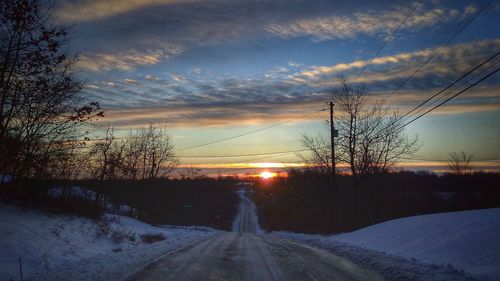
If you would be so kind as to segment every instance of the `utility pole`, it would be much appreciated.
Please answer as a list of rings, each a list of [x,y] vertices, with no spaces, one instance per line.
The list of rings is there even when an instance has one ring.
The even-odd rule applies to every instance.
[[[330,123],[331,143],[331,162],[332,168],[331,166],[332,175],[335,175],[336,171],[335,157],[334,142],[334,138],[337,136],[337,132],[339,132],[335,130],[333,120],[333,107],[334,105],[332,101],[329,102],[330,110]]]

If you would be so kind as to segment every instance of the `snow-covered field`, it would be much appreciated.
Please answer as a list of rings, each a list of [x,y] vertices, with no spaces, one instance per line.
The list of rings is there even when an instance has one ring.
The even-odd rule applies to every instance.
[[[19,267],[18,262],[21,258],[24,280],[120,280],[158,258],[164,256],[167,252],[200,239],[209,237],[219,232],[208,228],[178,227],[167,226],[161,227],[156,227],[128,217],[112,215],[106,215],[102,222],[97,222],[84,218],[50,214],[37,210],[27,210],[0,202],[0,280],[20,280]],[[143,234],[163,236],[165,240],[149,244],[143,241]]]
[[[272,233],[278,236],[308,243],[318,247],[325,248],[350,259],[359,264],[377,270],[390,279],[401,280],[500,280],[500,208],[490,209],[444,213],[426,215],[397,219],[371,226],[349,233],[328,236],[299,234],[283,232]]]

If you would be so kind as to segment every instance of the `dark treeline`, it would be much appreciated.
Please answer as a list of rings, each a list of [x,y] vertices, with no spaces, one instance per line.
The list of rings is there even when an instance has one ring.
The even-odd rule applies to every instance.
[[[163,224],[191,226],[193,225],[213,227],[218,229],[229,230],[236,215],[239,199],[235,191],[235,187],[238,180],[233,178],[216,178],[201,177],[194,179],[168,179],[164,178],[144,180],[108,180],[104,181],[96,180],[45,180],[25,179],[14,182],[0,184],[0,199],[31,208],[36,207],[55,213],[62,213],[87,217],[98,220],[106,213],[113,213],[135,217],[145,222],[158,225]],[[123,211],[120,206],[131,212]]]
[[[142,181],[124,180],[112,180],[108,181],[86,180],[71,183],[109,197],[116,203],[126,205],[136,209],[138,218],[149,223],[156,224],[187,225],[202,225],[222,229],[229,230],[236,214],[239,199],[235,191],[235,180],[227,179],[199,178],[201,179],[155,179]]]
[[[437,175],[423,172],[419,173],[407,172],[360,176],[338,176],[333,180],[329,175],[311,172],[293,172],[286,178],[277,179],[273,182],[259,184],[254,195],[254,199],[257,205],[261,222],[266,230],[284,230],[309,233],[335,233],[355,230],[369,225],[397,218],[432,213],[496,207],[500,207],[500,174],[484,173],[479,173],[468,175]]]

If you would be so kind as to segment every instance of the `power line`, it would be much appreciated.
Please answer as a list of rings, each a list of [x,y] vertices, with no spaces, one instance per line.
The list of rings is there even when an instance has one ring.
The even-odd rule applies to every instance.
[[[302,170],[317,169],[321,167],[322,166],[315,165],[317,166],[312,165],[314,166],[293,167],[291,167],[287,169],[274,170],[273,172],[278,172],[276,173],[283,172],[290,172],[296,170]],[[424,159],[406,158],[402,158],[400,159],[407,160],[423,161],[436,162],[448,162],[451,160],[447,159]],[[480,159],[476,160],[471,160],[471,162],[499,162],[500,160],[500,159]],[[301,162],[304,163],[306,162]],[[283,163],[286,164],[288,163]]]
[[[181,149],[178,151],[182,151],[196,148],[213,144],[226,141],[259,132],[264,130],[269,129],[288,123],[299,120],[326,110],[324,107],[320,110],[316,111],[306,114],[300,116],[296,118],[291,119],[268,126],[244,133],[226,138],[207,143],[197,145]],[[109,140],[105,138],[97,138],[93,139],[89,138],[90,139],[74,140],[77,141],[87,141],[91,142]],[[132,136],[125,136],[123,137],[113,137],[113,140],[128,139],[132,139],[136,137]],[[197,158],[203,158],[202,156]]]
[[[484,65],[491,61],[500,54],[500,50],[494,54],[494,55],[490,57],[462,75],[453,82],[432,96],[428,98],[417,106],[412,109],[397,119],[394,123],[396,123],[400,121],[408,116],[415,111],[420,108],[439,95],[451,88],[458,83],[463,79]]]
[[[197,145],[192,146],[185,148],[179,150],[183,151],[201,147],[210,145],[230,140],[245,136],[265,130],[279,126],[288,123],[316,114],[322,111],[325,111],[324,107],[323,109],[307,114],[297,117],[298,118],[291,119],[281,122],[265,127],[261,128],[251,131],[237,135],[214,141]]]
[[[406,160],[422,161],[437,162],[448,162],[451,160],[449,159],[432,159],[414,158],[401,158],[399,159]],[[491,162],[500,161],[500,159],[474,159],[470,161],[473,162]]]
[[[423,106],[437,96],[446,91],[450,89],[457,84],[463,79],[492,60],[499,55],[500,55],[500,51],[497,51],[495,54],[465,73],[443,89],[438,92],[421,103],[406,113],[402,116],[398,118],[389,125],[390,126],[397,124],[408,116],[407,120],[413,117],[408,117],[412,113],[416,111],[417,109],[422,108],[422,109],[418,110],[417,113],[423,110],[422,105]],[[407,122],[397,127],[396,130],[399,130],[403,128],[417,120],[455,97],[471,88],[495,73],[499,70],[497,68],[496,70],[458,93],[429,110]],[[481,74],[484,73],[484,70],[477,75],[470,79],[469,81]],[[449,95],[449,93],[445,95],[445,97]],[[413,116],[417,116],[414,113]],[[433,102],[431,105],[435,103]],[[486,68],[489,69],[490,67]]]
[[[267,159],[278,157],[279,157],[290,154],[292,153],[286,153],[286,154],[270,155],[268,155],[264,157],[255,158],[241,162],[242,163],[250,163],[254,161],[262,160]]]
[[[224,170],[228,170],[227,173],[237,173],[242,171],[246,171],[252,169],[276,169],[281,167],[266,167],[268,168],[262,167],[245,167],[243,168],[234,169],[230,168],[221,168]],[[250,163],[254,161],[265,159],[267,159],[275,157],[281,156],[283,155],[276,155],[272,156],[269,156],[252,159],[242,162],[240,163]]]
[[[282,164],[286,166],[288,164],[306,164],[306,166],[294,167],[247,167],[234,169],[232,168],[221,168],[225,173],[232,174],[239,173],[244,171],[264,169],[272,169],[272,171],[277,173],[282,172],[289,172],[295,170],[301,170],[316,169],[320,166],[311,165],[307,165],[307,161],[300,161],[298,162],[283,162]],[[400,158],[403,160],[425,161],[434,162],[448,162],[448,159],[434,159],[412,158]],[[500,161],[500,159],[476,159],[471,162],[496,162]],[[270,156],[262,158],[252,159],[247,161],[241,163],[256,161],[257,160],[264,159],[272,157],[280,156],[282,155],[273,155],[275,156]]]
[[[499,67],[493,71],[479,80],[472,84],[467,87],[454,95],[435,106],[428,110],[422,114],[405,123],[396,129],[398,130],[403,128],[410,124],[419,119],[430,112],[441,106],[452,99],[465,92],[476,85],[488,78],[497,72],[500,71],[500,67]]]
[[[411,79],[421,70],[436,56],[447,46],[461,33],[481,14],[491,5],[493,1],[492,1],[487,4],[479,11],[464,25],[454,34],[449,38],[446,43],[442,45],[425,61],[409,76],[395,89],[389,95],[385,100],[389,99],[390,98],[399,90]]]
[[[283,155],[302,152],[309,151],[312,149],[302,149],[300,150],[293,150],[283,151],[269,152],[248,154],[230,155],[195,155],[177,156],[177,158],[224,158],[247,157],[255,156],[274,155]],[[293,119],[291,119],[252,131],[248,132],[238,135],[215,141],[209,143],[201,144],[196,146],[185,148],[179,150],[181,151],[212,144],[229,140],[244,136],[261,131],[272,128],[304,118],[318,113],[325,110],[324,107],[323,109],[306,114]],[[85,141],[96,141],[107,140],[103,138],[101,139],[90,139]],[[112,139],[128,139],[132,137],[115,137]],[[270,156],[262,158],[264,159]]]
[[[494,63],[489,66],[473,76],[466,81],[462,81],[461,80],[460,85],[456,85],[450,88],[448,92],[443,96],[438,98],[433,101],[429,101],[431,102],[426,106],[422,107],[416,111],[412,115],[414,116],[418,114],[427,108],[433,105],[447,97],[451,94],[452,94],[452,88],[458,89],[463,86],[485,73],[491,69],[496,67],[497,65],[498,64]],[[401,117],[401,119],[405,119],[403,118],[407,116],[407,113],[406,115]],[[412,110],[414,111],[416,108]]]
[[[300,150],[279,151],[274,152],[270,152],[258,153],[251,154],[221,155],[196,155],[182,156],[178,156],[178,158],[224,158],[245,157],[257,156],[272,155],[282,155],[296,153],[310,151],[313,149],[302,149]]]
[[[387,45],[387,44],[393,40],[394,36],[399,30],[406,22],[415,11],[420,4],[420,1],[418,1],[413,8],[407,15],[402,22],[398,25],[396,29],[394,29],[391,33],[386,39],[382,45],[377,51],[373,57],[368,61],[357,75],[354,81],[356,81],[367,68],[371,63],[382,51]]]

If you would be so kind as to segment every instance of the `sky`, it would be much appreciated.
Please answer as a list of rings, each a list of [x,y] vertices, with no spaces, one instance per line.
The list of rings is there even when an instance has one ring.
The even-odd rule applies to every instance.
[[[218,0],[212,1],[182,0],[54,0],[54,16],[58,22],[71,27],[69,51],[79,55],[78,76],[87,83],[83,94],[91,101],[99,101],[106,115],[97,123],[100,134],[110,123],[118,136],[126,136],[130,130],[154,122],[167,126],[179,156],[181,167],[201,167],[225,173],[248,167],[268,168],[301,165],[296,153],[263,156],[223,158],[188,158],[192,156],[243,155],[303,149],[299,141],[302,134],[328,136],[328,111],[321,111],[338,86],[337,75],[344,75],[353,81],[366,84],[370,98],[384,100],[395,110],[405,113],[445,87],[459,77],[500,50],[500,3],[485,1],[398,1]],[[418,135],[422,146],[417,154],[418,161],[407,161],[401,166],[440,170],[449,153],[455,151],[471,152],[483,169],[498,169],[500,156],[500,76],[498,72],[456,98],[407,126],[406,133],[411,136]],[[450,96],[498,67],[498,57],[474,73],[475,78],[447,92]],[[194,147],[278,124],[282,125],[214,144]],[[400,84],[432,56],[430,61],[405,84],[395,92]]]

